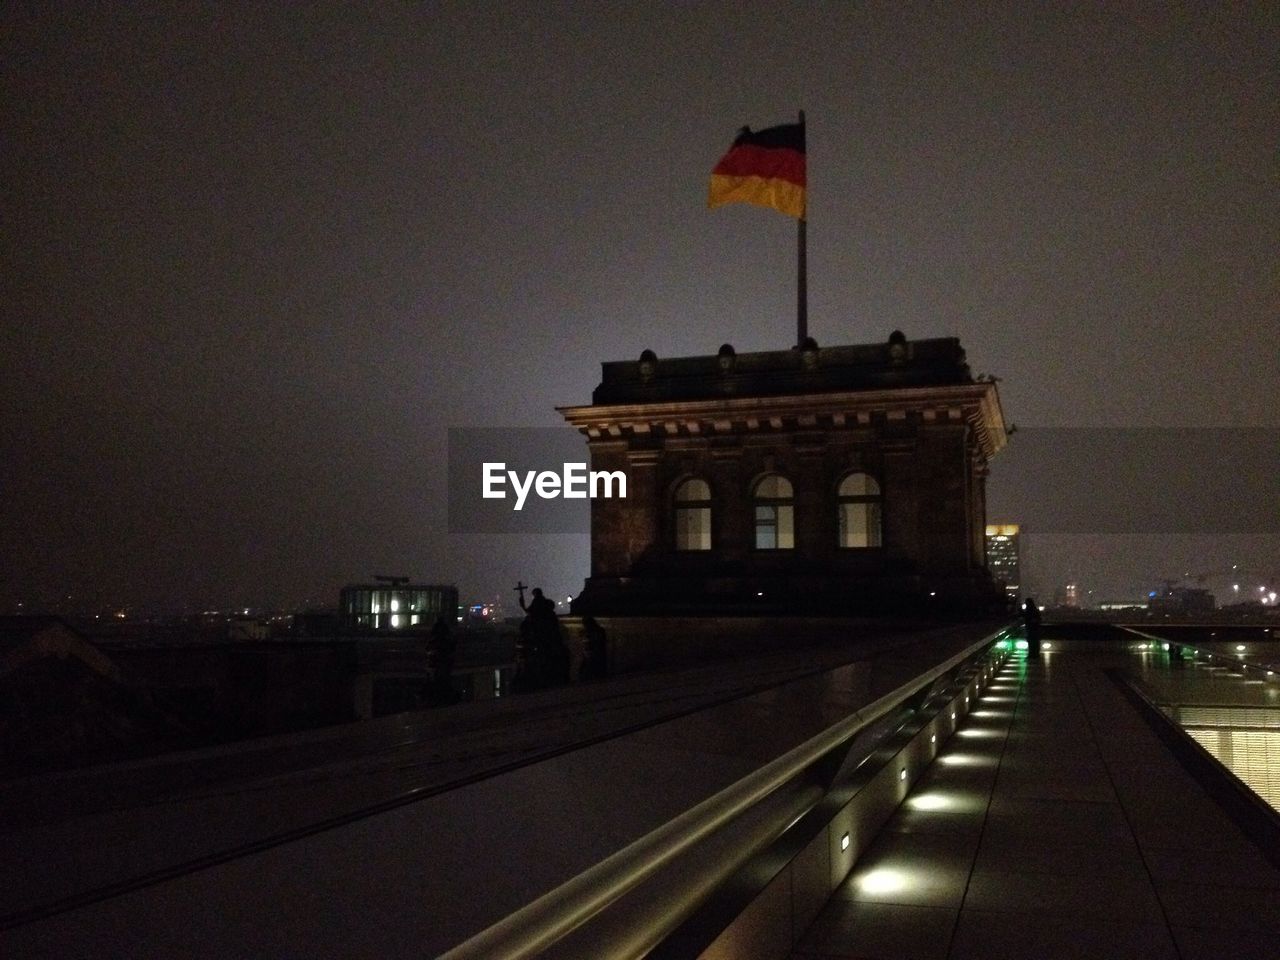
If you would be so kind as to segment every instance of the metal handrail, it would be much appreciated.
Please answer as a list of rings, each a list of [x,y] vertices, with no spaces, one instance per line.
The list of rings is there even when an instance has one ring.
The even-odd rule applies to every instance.
[[[1147,633],[1132,626],[1118,625],[1120,629],[1139,637],[1162,644],[1166,650],[1176,647],[1196,655],[1203,649],[1208,659],[1217,658],[1241,667],[1245,670],[1261,671],[1273,676],[1280,669],[1280,665],[1272,661],[1247,661],[1228,652],[1211,652],[1205,648],[1214,641],[1203,641],[1198,644]]]
[[[587,921],[684,852],[799,775],[832,750],[888,714],[895,707],[1007,634],[1006,627],[980,640],[761,767],[489,927],[441,955],[440,960],[513,960],[538,954]]]

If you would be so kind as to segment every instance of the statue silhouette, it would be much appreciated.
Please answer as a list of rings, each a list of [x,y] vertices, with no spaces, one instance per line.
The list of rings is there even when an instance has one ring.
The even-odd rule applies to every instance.
[[[516,670],[512,682],[512,692],[524,692],[568,683],[570,678],[570,653],[561,635],[554,602],[545,596],[540,588],[533,588],[533,598],[526,604],[524,596],[525,584],[519,583],[516,588],[519,594],[519,605],[526,615],[520,627],[520,635],[516,651]]]

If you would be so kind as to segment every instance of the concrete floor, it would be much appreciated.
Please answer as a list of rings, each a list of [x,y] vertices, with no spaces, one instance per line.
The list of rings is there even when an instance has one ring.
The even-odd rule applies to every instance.
[[[871,958],[875,960],[1151,958],[1273,960],[1280,956],[1280,874],[1176,760],[1102,670],[1116,665],[1134,668],[1133,654],[1088,652],[1057,643],[1036,661],[1010,660],[983,700],[800,941],[793,958]]]

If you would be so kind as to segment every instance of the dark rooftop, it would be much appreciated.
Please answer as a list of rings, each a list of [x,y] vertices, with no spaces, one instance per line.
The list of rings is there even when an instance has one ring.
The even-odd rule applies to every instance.
[[[82,640],[81,634],[69,626],[61,617],[54,615],[36,614],[38,615],[16,615],[0,617],[0,651],[25,645],[38,635],[48,630],[58,629]]]
[[[602,363],[602,381],[592,394],[594,405],[606,405],[761,396],[801,395],[849,391],[970,384],[974,381],[958,338],[938,338],[910,341],[897,331],[882,343],[820,347],[810,338],[804,346],[785,350],[737,354],[728,343],[715,355],[661,359],[647,349],[638,360]]]

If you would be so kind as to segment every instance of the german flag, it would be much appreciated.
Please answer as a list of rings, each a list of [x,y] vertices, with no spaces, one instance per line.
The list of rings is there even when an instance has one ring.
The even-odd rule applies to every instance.
[[[803,124],[787,124],[752,132],[749,127],[743,127],[727,154],[721,159],[712,172],[709,195],[709,207],[714,208],[728,203],[743,202],[769,207],[801,220],[805,218],[806,167],[805,160],[805,130]]]

